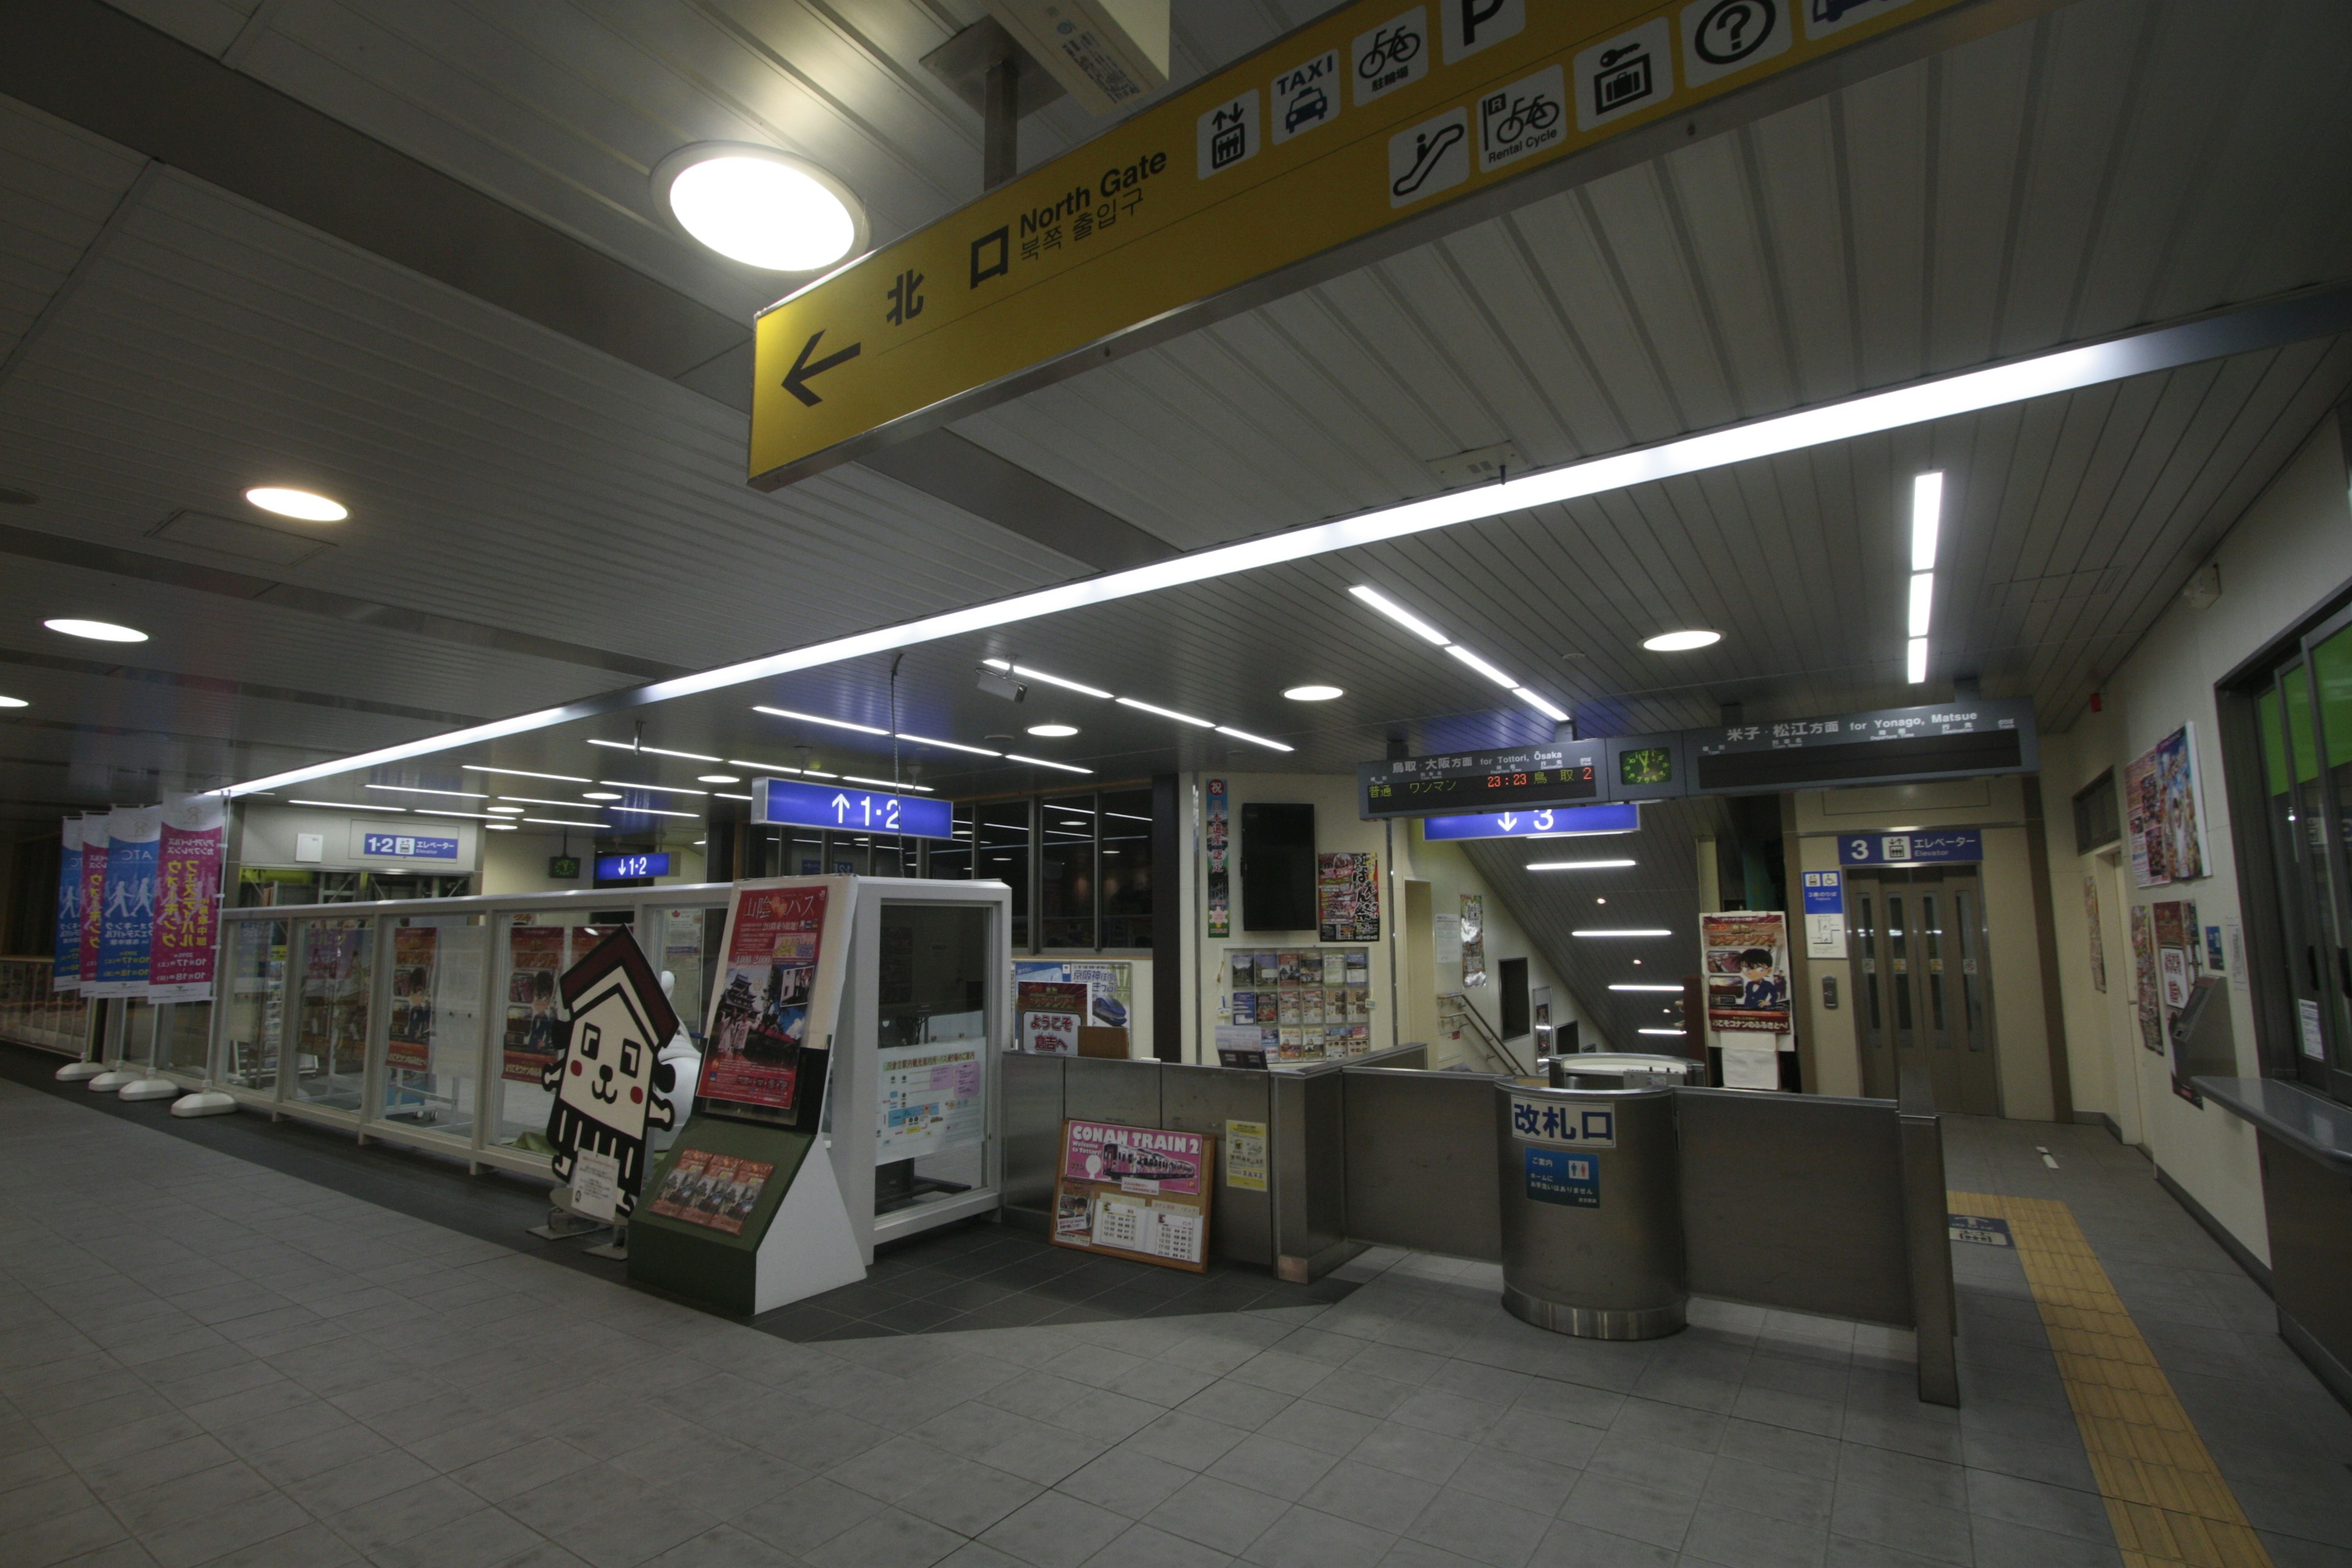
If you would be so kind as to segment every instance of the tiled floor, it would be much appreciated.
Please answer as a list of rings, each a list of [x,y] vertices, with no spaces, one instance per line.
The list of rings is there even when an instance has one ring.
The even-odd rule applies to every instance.
[[[55,1097],[0,1083],[0,1564],[501,1564],[771,1563],[843,1568],[1600,1568],[1612,1564],[2063,1564],[2119,1562],[2014,1258],[1976,1249],[1962,1258],[1965,1409],[1916,1405],[1902,1334],[1715,1305],[1685,1334],[1643,1345],[1595,1345],[1528,1329],[1499,1311],[1491,1270],[1438,1260],[1368,1255],[1339,1303],[793,1344]],[[1952,1185],[2070,1203],[2281,1565],[2352,1563],[2352,1425],[2263,1329],[2263,1303],[2128,1154],[2089,1130],[1955,1123]],[[2049,1142],[2064,1168],[2046,1172],[2028,1142]]]

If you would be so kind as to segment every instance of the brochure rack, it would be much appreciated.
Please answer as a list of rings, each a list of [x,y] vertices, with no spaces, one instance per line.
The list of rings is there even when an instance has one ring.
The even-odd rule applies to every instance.
[[[648,1177],[631,1227],[629,1279],[738,1314],[759,1313],[863,1278],[877,1245],[998,1209],[1002,1163],[998,1129],[1001,1059],[1011,1040],[1010,890],[1002,883],[871,878],[791,878],[737,884],[706,1033],[710,1046],[694,1114]],[[753,1041],[794,1039],[803,1052],[824,1049],[822,1116],[732,1105],[708,1093],[729,1048],[718,1016],[730,990],[749,991],[764,1010],[744,1031]],[[792,932],[734,942],[746,900],[823,887],[829,911],[814,949]],[[730,987],[730,965],[752,976],[747,987]],[[783,1060],[778,1047],[761,1047],[767,1059]]]

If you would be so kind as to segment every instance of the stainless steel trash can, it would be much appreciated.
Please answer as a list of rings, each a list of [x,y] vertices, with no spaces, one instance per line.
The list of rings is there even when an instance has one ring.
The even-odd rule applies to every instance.
[[[1496,1085],[1504,1304],[1516,1317],[1554,1331],[1598,1339],[1635,1340],[1668,1335],[1684,1328],[1688,1290],[1680,1205],[1675,1097],[1671,1082],[1653,1083],[1644,1076],[1642,1087],[1556,1089],[1531,1079],[1500,1079]]]

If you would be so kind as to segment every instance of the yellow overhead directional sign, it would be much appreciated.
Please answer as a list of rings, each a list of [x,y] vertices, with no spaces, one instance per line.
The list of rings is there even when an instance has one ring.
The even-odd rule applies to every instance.
[[[1110,342],[1431,212],[1458,204],[1552,162],[1967,0],[1359,0],[916,233],[871,253],[762,312],[758,320],[750,473],[770,489],[1115,352]]]

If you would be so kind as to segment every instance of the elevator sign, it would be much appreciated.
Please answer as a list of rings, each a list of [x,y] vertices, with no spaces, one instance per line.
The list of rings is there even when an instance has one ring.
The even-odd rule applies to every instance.
[[[803,826],[856,833],[936,838],[953,837],[952,806],[947,801],[770,778],[755,779],[752,819],[756,824]]]
[[[1478,200],[1508,181],[1965,2],[1959,0],[1357,0],[917,232],[873,251],[763,311],[757,321],[750,479],[771,489],[1141,346],[1493,216],[1507,203]]]
[[[1980,862],[1983,858],[1980,830],[1975,829],[1945,829],[1878,834],[1846,834],[1839,838],[1839,858],[1843,865],[1917,865]]]

